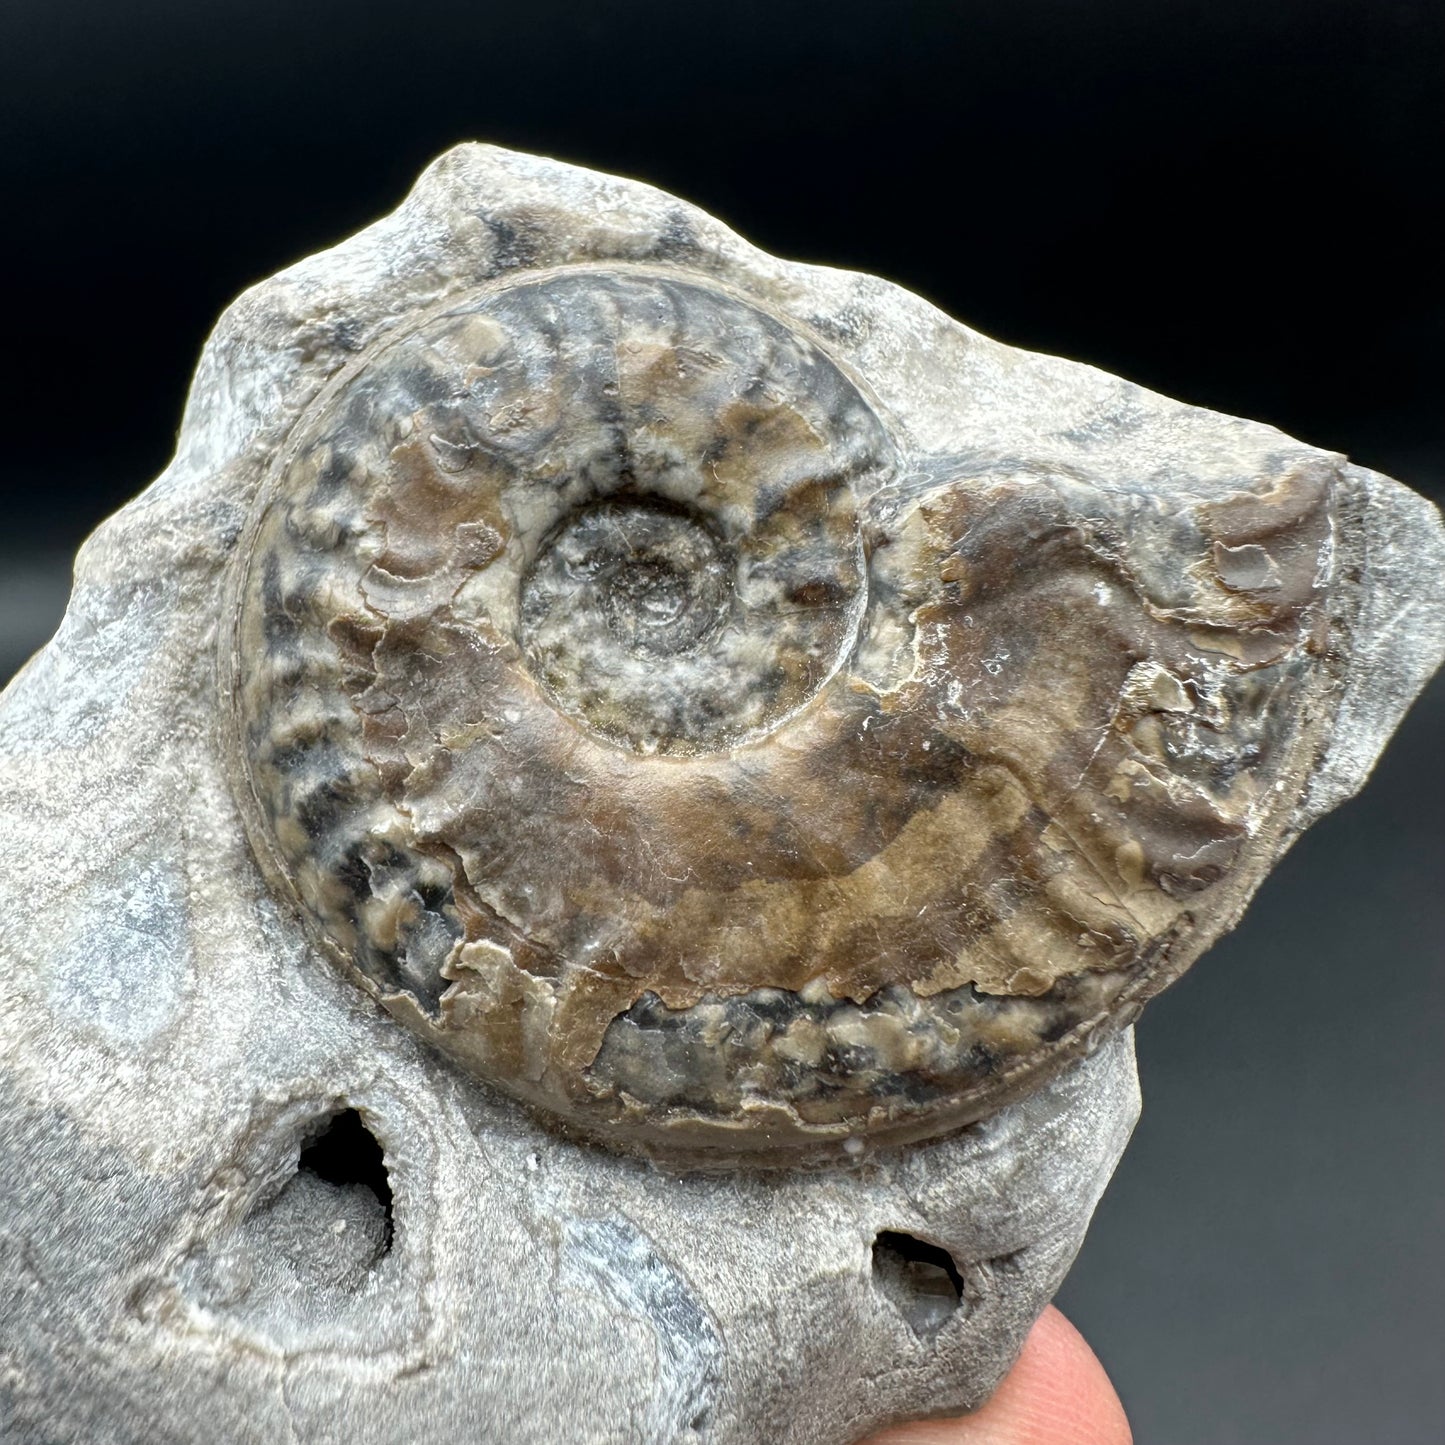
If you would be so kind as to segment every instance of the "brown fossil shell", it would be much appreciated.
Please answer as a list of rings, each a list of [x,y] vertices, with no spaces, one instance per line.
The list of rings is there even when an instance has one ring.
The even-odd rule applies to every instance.
[[[976,1120],[1128,1016],[1229,924],[1282,846],[1330,704],[1331,464],[1285,452],[1277,470],[1204,495],[1010,457],[919,456],[820,335],[703,275],[618,261],[503,276],[410,323],[340,376],[300,421],[276,467],[238,565],[229,686],[252,835],[319,944],[393,1013],[473,1073],[584,1133],[622,1144],[767,1158],[856,1137],[917,1138]]]

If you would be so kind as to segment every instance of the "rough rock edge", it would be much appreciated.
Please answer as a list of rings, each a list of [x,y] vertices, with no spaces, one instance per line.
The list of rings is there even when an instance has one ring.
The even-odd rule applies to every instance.
[[[1333,728],[1299,812],[1297,827],[1300,831],[1359,791],[1407,710],[1445,658],[1445,528],[1439,511],[1429,500],[1392,479],[1359,466],[1346,465],[1341,474],[1354,488],[1359,526],[1353,555],[1340,559],[1343,568],[1355,568],[1359,596],[1343,697],[1339,699]]]

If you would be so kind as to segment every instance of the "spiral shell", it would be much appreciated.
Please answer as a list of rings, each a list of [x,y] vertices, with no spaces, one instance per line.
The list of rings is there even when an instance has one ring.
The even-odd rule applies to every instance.
[[[1153,497],[1131,479],[1050,468],[1019,456],[930,455],[892,422],[861,378],[804,322],[686,267],[617,261],[509,272],[409,322],[340,376],[299,421],[276,465],[239,560],[227,680],[243,796],[257,850],[320,947],[403,1021],[468,1070],[580,1132],[618,1144],[768,1159],[849,1139],[921,1137],[976,1120],[1125,1018],[1227,925],[1280,847],[1326,708],[1333,493],[1328,465],[1289,461],[1220,495]]]

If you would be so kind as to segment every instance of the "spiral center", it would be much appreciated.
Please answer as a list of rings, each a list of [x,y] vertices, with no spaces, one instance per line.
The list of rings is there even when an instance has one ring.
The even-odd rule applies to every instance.
[[[614,600],[625,599],[635,611],[637,621],[645,628],[662,628],[676,620],[685,609],[688,596],[686,582],[666,560],[649,559],[634,564],[624,570],[619,578]]]
[[[573,519],[548,550],[533,578],[545,570],[554,572],[549,582],[570,593],[577,606],[597,608],[612,638],[637,657],[664,657],[691,650],[716,629],[726,614],[731,587],[731,569],[708,530],[692,519],[658,511],[645,504],[626,506],[603,504]]]

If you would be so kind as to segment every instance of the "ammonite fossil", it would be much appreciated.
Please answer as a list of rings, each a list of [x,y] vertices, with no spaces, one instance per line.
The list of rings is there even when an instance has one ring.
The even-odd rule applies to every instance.
[[[1330,658],[1351,622],[1335,582],[1340,477],[1328,460],[1282,448],[1263,471],[1189,476],[1143,457],[1061,465],[1016,449],[940,452],[898,420],[820,328],[685,262],[646,259],[513,267],[399,326],[335,379],[298,422],[277,461],[242,552],[226,676],[254,841],[320,946],[397,1016],[475,1074],[580,1130],[616,1142],[761,1156],[853,1138],[925,1136],[970,1122],[1084,1049],[1190,963],[1235,916],[1283,845],[1337,694]]]
[[[975,1408],[994,1390],[1065,1273],[1140,1108],[1129,1019],[1232,921],[1294,834],[1359,787],[1445,640],[1445,538],[1433,506],[1399,484],[1265,427],[1169,401],[1085,366],[995,344],[883,280],[772,259],[700,211],[642,184],[481,145],[440,157],[393,216],[259,284],[227,309],[203,351],[172,466],[85,544],[64,626],[0,700],[0,1437],[30,1442],[389,1445],[436,1437],[570,1445],[842,1445],[896,1421]]]

